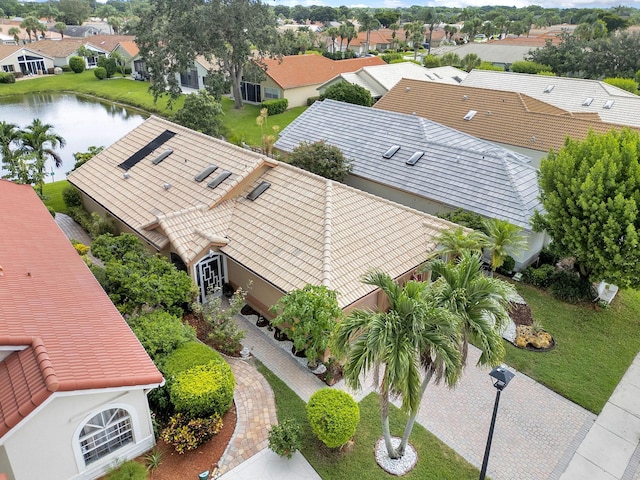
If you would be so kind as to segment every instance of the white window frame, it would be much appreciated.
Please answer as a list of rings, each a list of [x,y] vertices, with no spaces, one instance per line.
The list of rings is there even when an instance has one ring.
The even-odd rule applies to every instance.
[[[4,72],[6,73],[10,73],[14,72],[14,65],[10,64],[12,65],[3,65],[2,67]]]
[[[99,412],[83,424],[78,440],[85,464],[90,465],[130,444],[135,444],[132,417],[126,409],[116,407],[106,409]],[[91,431],[83,433],[89,427]]]
[[[263,96],[263,100],[279,99],[280,97],[280,91],[278,88],[268,87],[263,87],[264,92],[263,90],[264,95]]]

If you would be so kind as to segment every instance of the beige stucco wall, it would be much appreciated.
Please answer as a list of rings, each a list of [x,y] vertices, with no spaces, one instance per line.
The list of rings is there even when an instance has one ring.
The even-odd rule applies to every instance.
[[[0,454],[0,471],[11,471],[9,480],[34,479],[95,479],[102,475],[115,459],[124,460],[133,458],[150,449],[155,444],[146,395],[142,389],[130,390],[113,390],[111,391],[93,391],[93,393],[68,395],[56,394],[41,408],[32,414],[27,421],[17,427],[9,434],[4,442],[5,455],[11,462],[11,469],[3,465],[4,456]],[[80,430],[87,420],[104,409],[117,407],[126,409],[131,413],[135,442],[85,467],[78,440]]]
[[[0,66],[9,65],[13,65],[14,72],[21,72],[20,65],[19,67],[18,57],[24,55],[22,54],[29,56],[42,57],[46,69],[55,67],[53,59],[44,56],[37,52],[26,49],[24,50],[19,50],[8,56],[1,61]],[[47,74],[46,70],[44,73]],[[2,70],[0,67],[0,71]]]
[[[294,88],[285,90],[285,96],[288,100],[288,108],[303,106],[307,106],[307,99],[310,97],[314,97],[319,95],[317,88],[320,85],[317,84],[307,86]]]
[[[232,259],[227,256],[227,280],[236,288],[241,287],[246,290],[248,283],[251,282],[251,286],[248,292],[247,301],[252,307],[266,318],[270,319],[275,316],[269,312],[269,307],[275,304],[282,297],[283,293],[260,277],[250,271]]]

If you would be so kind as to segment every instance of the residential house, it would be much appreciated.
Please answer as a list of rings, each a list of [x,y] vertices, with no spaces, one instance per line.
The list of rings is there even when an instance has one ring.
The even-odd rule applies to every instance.
[[[120,231],[136,234],[153,250],[167,256],[187,270],[199,286],[201,297],[211,288],[221,287],[226,282],[237,288],[252,283],[247,299],[253,307],[268,318],[274,317],[268,310],[284,294],[309,284],[324,285],[338,292],[338,302],[343,309],[377,305],[378,294],[373,287],[361,283],[360,278],[368,269],[379,268],[396,278],[408,278],[435,247],[434,237],[454,224],[327,179],[156,117],[152,117],[69,175],[67,180],[81,192],[85,209],[113,217]]]
[[[64,33],[65,39],[66,37],[79,38],[86,38],[103,33],[101,29],[96,26],[89,25],[85,26],[67,25]],[[57,31],[54,26],[49,27],[50,31],[58,32]]]
[[[516,92],[521,93],[576,115],[596,116],[606,123],[640,127],[640,96],[631,93],[601,81],[575,78],[550,76],[533,75],[509,72],[496,72],[480,70],[473,70],[462,82],[462,86],[476,87]]]
[[[17,43],[14,37],[9,35],[7,35],[0,33],[0,44],[11,45],[17,45]]]
[[[145,62],[140,56],[138,47],[135,40],[123,40],[118,43],[110,53],[118,53],[121,57],[124,64],[125,68],[131,71],[143,74],[147,73]]]
[[[29,46],[0,44],[0,67],[3,72],[7,72],[20,73],[24,75],[36,75],[45,74],[54,67],[54,62],[52,57],[41,53],[33,49]]]
[[[426,68],[411,62],[403,62],[394,64],[388,64],[364,67],[354,72],[340,74],[321,85],[318,89],[320,93],[333,84],[345,81],[362,87],[369,91],[374,99],[378,99],[384,95],[402,79],[407,78],[432,82],[446,83],[458,85],[468,73],[463,70],[449,66],[433,68]]]
[[[324,141],[339,148],[352,163],[353,171],[345,183],[365,191],[431,214],[443,213],[460,208],[474,212],[485,217],[505,220],[523,229],[528,241],[528,250],[513,255],[518,269],[534,260],[547,240],[546,234],[532,232],[530,222],[535,210],[542,210],[536,172],[528,157],[418,116],[404,114],[328,100],[315,103],[282,131],[274,147],[287,154],[303,142]]]
[[[330,79],[342,73],[358,71],[361,67],[376,65],[385,65],[384,61],[377,57],[358,58],[342,60],[332,60],[320,55],[309,54],[305,55],[284,56],[280,59],[264,59],[266,79],[260,83],[242,82],[241,88],[243,101],[254,103],[259,103],[265,100],[283,98],[288,98],[288,107],[307,106],[307,99],[318,95],[317,88]]]
[[[54,66],[61,67],[69,64],[70,58],[78,55],[78,49],[84,45],[85,45],[85,41],[77,38],[67,38],[60,40],[43,40],[36,43],[30,44],[30,47],[41,54],[46,55],[52,58]],[[96,52],[96,57],[91,59],[91,65],[95,66],[97,62],[97,57],[100,52]],[[89,67],[89,59],[87,59],[87,67]],[[106,54],[103,50],[102,54]]]
[[[622,129],[621,125],[603,122],[596,112],[571,112],[543,101],[532,97],[523,93],[472,87],[461,85],[456,86],[413,80],[402,80],[381,99],[376,104],[374,108],[419,116],[532,157],[533,166],[539,167],[540,161],[552,149],[556,151],[563,147],[566,137],[583,140],[589,131],[604,133],[612,129]]]
[[[34,478],[69,479],[94,479],[103,475],[115,462],[134,458],[153,447],[155,440],[146,394],[163,382],[162,376],[102,288],[31,187],[0,180],[0,222],[4,237],[0,245],[0,471],[11,480]]]
[[[216,63],[208,61],[202,56],[198,56],[195,60],[192,68],[180,74],[176,74],[176,78],[179,82],[179,84],[183,93],[192,93],[201,90],[205,88],[205,79],[210,70],[217,70],[218,68]]]

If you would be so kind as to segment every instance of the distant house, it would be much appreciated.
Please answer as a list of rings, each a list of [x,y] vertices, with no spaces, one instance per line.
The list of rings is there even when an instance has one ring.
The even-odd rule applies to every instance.
[[[122,58],[125,68],[131,70],[131,72],[148,73],[143,59],[140,56],[138,46],[134,40],[121,40],[110,53],[118,53]]]
[[[321,93],[333,84],[344,81],[360,86],[368,90],[374,99],[380,98],[404,78],[433,82],[459,85],[468,73],[455,67],[448,66],[433,68],[426,68],[411,62],[403,62],[394,64],[388,64],[364,67],[354,72],[340,74],[321,85],[317,90]]]
[[[542,101],[550,96],[543,93],[536,99],[526,94],[497,89],[479,88],[462,85],[455,86],[414,80],[402,80],[381,99],[377,102],[374,108],[419,116],[527,155],[532,158],[534,166],[539,167],[540,160],[547,155],[550,149],[557,151],[563,146],[567,136],[576,139],[584,139],[589,131],[604,133],[612,129],[621,129],[622,125],[603,122],[596,111],[572,112]],[[547,84],[553,84],[556,77],[546,77]]]
[[[243,101],[254,103],[259,103],[265,100],[283,98],[287,98],[289,107],[303,106],[307,104],[307,99],[318,95],[317,88],[324,83],[339,74],[356,71],[365,66],[384,65],[384,61],[377,57],[368,57],[334,61],[319,55],[310,54],[306,55],[285,56],[280,59],[264,59],[266,79],[260,83],[242,82],[241,88]]]
[[[85,208],[114,218],[120,231],[134,233],[151,249],[169,257],[187,270],[199,286],[201,297],[209,290],[229,282],[234,288],[252,282],[247,300],[253,307],[268,318],[274,317],[268,310],[282,295],[309,284],[326,286],[337,291],[339,305],[346,310],[359,306],[375,307],[379,301],[378,294],[373,287],[361,283],[360,278],[370,268],[381,268],[395,278],[409,278],[436,245],[434,238],[453,224],[418,211],[363,192],[156,117],[152,117],[123,138],[71,173],[67,180],[81,192]]]
[[[0,33],[0,44],[11,45],[17,45],[17,43],[14,37]]]
[[[94,53],[85,58],[87,68],[92,68],[96,67],[100,56],[104,56],[109,57],[112,51],[117,47],[120,42],[132,41],[133,37],[129,36],[101,35],[96,35],[86,39],[74,38],[66,38],[59,40],[43,40],[36,43],[30,44],[30,48],[54,58],[54,65],[61,67],[69,64],[69,59],[73,56],[77,56],[79,48],[84,46],[87,50]]]
[[[195,61],[192,67],[186,71],[176,75],[176,78],[179,82],[179,84],[183,93],[192,93],[201,90],[205,88],[205,79],[210,70],[217,70],[218,68],[217,64],[208,61],[202,56],[198,56]]]
[[[0,471],[11,480],[38,478],[91,480],[102,476],[115,462],[135,458],[156,444],[146,394],[163,382],[162,376],[91,272],[60,229],[31,187],[0,180],[0,222],[4,237],[0,245]]]
[[[486,43],[471,41],[463,45],[453,46],[441,46],[438,50],[438,54],[451,53],[458,55],[461,59],[470,54],[477,55],[481,60],[506,69],[510,68],[511,64],[518,61],[524,61],[533,47],[528,45],[515,45],[500,41]]]
[[[102,33],[101,29],[100,29],[95,26],[85,26],[67,25],[64,34],[65,37],[80,38],[85,38],[100,34]],[[53,25],[48,30],[58,32]]]
[[[547,240],[545,234],[532,232],[530,221],[535,210],[542,210],[536,172],[528,157],[415,115],[408,115],[328,100],[315,103],[282,131],[274,147],[282,152],[289,153],[302,142],[325,141],[341,149],[345,157],[352,160],[353,171],[345,183],[365,191],[431,214],[443,213],[460,208],[474,212],[485,217],[505,220],[524,229],[528,242],[527,250],[514,256],[517,269],[528,265],[537,255]]]
[[[631,93],[601,81],[566,77],[533,75],[509,72],[501,72],[478,70],[474,70],[463,80],[463,86],[518,92],[561,109],[577,116],[597,118],[606,123],[640,127],[640,96]]]
[[[54,68],[54,59],[48,55],[39,52],[30,46],[18,45],[10,45],[0,44],[0,67],[1,71],[9,73],[21,73],[25,75],[33,75],[46,74],[50,68]]]

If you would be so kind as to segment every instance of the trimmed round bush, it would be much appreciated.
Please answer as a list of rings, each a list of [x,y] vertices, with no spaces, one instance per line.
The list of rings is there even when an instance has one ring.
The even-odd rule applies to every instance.
[[[308,420],[314,433],[327,447],[334,448],[344,445],[355,434],[360,418],[359,406],[348,393],[330,388],[324,388],[315,392],[311,397],[306,407]]]
[[[107,76],[107,70],[103,67],[97,67],[94,69],[94,73],[95,77],[101,80],[105,79]]]
[[[205,365],[198,365],[178,374],[170,383],[169,390],[171,402],[177,412],[182,413],[189,418],[200,418],[218,414],[221,418],[230,407],[233,400],[235,381],[231,368],[226,362],[212,361]]]
[[[85,69],[86,63],[83,57],[77,56],[72,56],[69,60],[69,68],[75,73],[82,73]]]
[[[168,379],[178,374],[186,371],[196,366],[205,365],[211,362],[225,363],[220,354],[207,345],[197,341],[191,341],[182,345],[167,356],[164,362],[163,368],[163,372]]]

